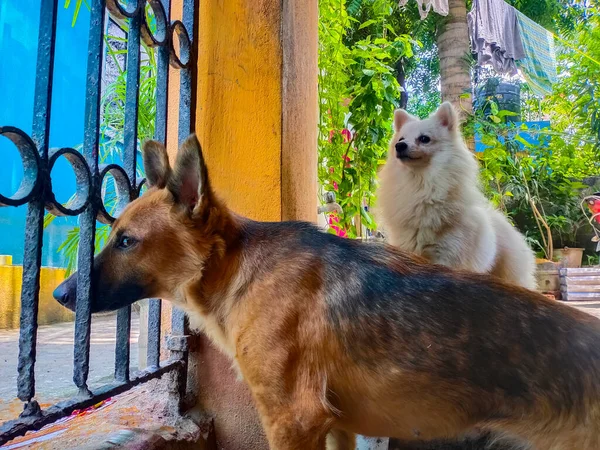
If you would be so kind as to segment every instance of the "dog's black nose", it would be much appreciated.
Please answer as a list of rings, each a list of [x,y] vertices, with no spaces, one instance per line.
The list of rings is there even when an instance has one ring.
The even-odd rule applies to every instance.
[[[77,290],[76,287],[77,279],[74,275],[65,280],[53,291],[53,297],[62,305],[73,311],[74,311],[75,307],[76,299],[76,294]]]
[[[58,286],[53,292],[53,297],[61,304],[65,306],[69,304],[70,296],[68,292],[61,286]]]
[[[395,147],[397,155],[398,158],[405,157],[408,150],[408,145],[404,142],[401,141],[396,143]]]

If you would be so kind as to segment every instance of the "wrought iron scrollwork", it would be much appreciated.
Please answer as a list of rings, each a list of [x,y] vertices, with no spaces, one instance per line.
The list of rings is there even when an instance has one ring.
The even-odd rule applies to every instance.
[[[150,299],[148,329],[148,369],[132,377],[129,373],[129,358],[130,308],[125,308],[118,313],[115,365],[115,383],[91,392],[88,387],[92,290],[92,275],[96,221],[110,225],[130,201],[141,195],[146,179],[136,179],[138,92],[140,78],[140,42],[157,49],[157,91],[155,139],[166,142],[168,74],[170,66],[181,70],[179,123],[178,136],[181,142],[192,130],[192,80],[194,29],[196,16],[194,0],[183,0],[183,18],[170,22],[170,0],[90,0],[90,7],[84,140],[81,151],[70,148],[49,149],[49,135],[58,2],[54,0],[41,0],[33,129],[31,137],[21,129],[10,126],[0,126],[0,135],[10,140],[19,152],[24,170],[24,176],[16,192],[7,196],[0,194],[0,207],[28,206],[25,235],[18,371],[18,398],[25,402],[21,418],[0,425],[0,445],[15,437],[42,426],[81,408],[128,389],[135,385],[170,372],[177,393],[185,386],[187,353],[173,348],[170,363],[160,365],[161,300]],[[45,211],[57,216],[78,216],[80,224],[73,379],[81,395],[41,411],[35,399],[35,367],[43,221]],[[124,164],[100,165],[98,160],[100,119],[100,76],[102,72],[105,16],[106,9],[115,20],[129,21],[124,137]],[[63,204],[57,201],[50,176],[59,158],[66,158],[75,175],[75,192],[71,200]],[[117,196],[115,208],[107,208],[102,190],[105,179],[109,175],[113,177]],[[172,333],[180,335],[187,335],[187,324],[182,311],[174,310],[172,316]],[[148,21],[147,10],[152,12],[155,19],[154,27]],[[179,395],[175,403],[182,404]],[[174,45],[175,35],[179,45]]]

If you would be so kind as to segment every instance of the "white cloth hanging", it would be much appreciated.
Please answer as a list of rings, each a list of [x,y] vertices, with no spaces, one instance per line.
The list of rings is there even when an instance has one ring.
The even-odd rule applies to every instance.
[[[416,0],[420,14],[421,20],[424,20],[428,15],[431,8],[437,13],[446,17],[449,13],[449,9],[448,0]],[[399,6],[404,7],[408,2],[408,0],[399,0]]]
[[[472,51],[477,54],[478,65],[491,64],[498,74],[517,75],[516,60],[525,58],[525,53],[517,19],[517,10],[502,0],[474,0],[472,8],[467,17]]]

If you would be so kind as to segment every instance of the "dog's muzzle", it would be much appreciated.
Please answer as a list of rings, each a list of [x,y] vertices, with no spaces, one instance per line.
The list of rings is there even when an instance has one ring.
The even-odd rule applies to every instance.
[[[65,280],[55,289],[53,293],[53,297],[61,304],[72,311],[75,311],[77,292],[77,274],[75,273]]]
[[[403,159],[407,159],[409,158],[408,149],[409,151],[408,145],[404,142],[399,142],[395,144],[396,154],[397,158],[403,160]]]

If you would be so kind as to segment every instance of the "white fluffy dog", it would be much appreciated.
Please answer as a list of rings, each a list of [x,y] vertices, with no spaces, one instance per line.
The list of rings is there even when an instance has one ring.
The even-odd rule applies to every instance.
[[[434,263],[481,273],[489,273],[512,283],[532,289],[536,288],[535,275],[535,257],[522,235],[512,226],[501,212],[495,210],[480,190],[478,179],[479,168],[475,157],[467,148],[460,133],[457,114],[451,104],[446,102],[428,119],[420,120],[403,110],[396,110],[394,120],[395,133],[391,141],[388,159],[380,174],[380,187],[378,193],[378,216],[389,243],[401,249],[422,255]]]

